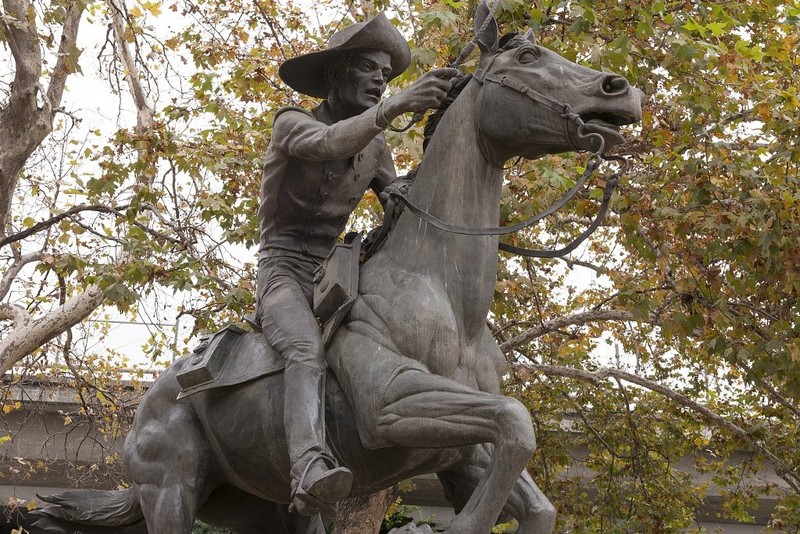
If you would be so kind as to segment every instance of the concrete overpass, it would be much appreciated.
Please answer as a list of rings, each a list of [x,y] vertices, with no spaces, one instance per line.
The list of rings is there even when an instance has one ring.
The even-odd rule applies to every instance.
[[[29,381],[23,385],[10,384],[6,379],[4,386],[6,394],[0,419],[0,502],[6,505],[6,514],[0,514],[0,534],[10,534],[12,526],[23,525],[32,534],[40,532],[28,526],[28,507],[35,506],[36,495],[56,493],[66,488],[81,487],[112,489],[124,481],[124,471],[116,456],[121,448],[123,438],[99,431],[95,425],[69,420],[68,415],[81,409],[92,410],[91,404],[82,405],[75,388],[63,383]],[[709,531],[727,534],[753,534],[762,532],[775,505],[775,497],[765,495],[760,498],[758,509],[752,511],[757,520],[755,526],[720,522],[718,512],[722,509],[721,490],[714,485],[709,476],[695,471],[693,458],[685,457],[675,467],[692,474],[697,484],[710,483],[708,495],[697,511],[697,518]],[[422,517],[434,516],[438,525],[446,526],[454,512],[447,506],[442,490],[434,476],[415,478],[415,491],[402,495],[404,504],[420,506]],[[786,487],[783,482],[770,468],[764,467],[754,482],[765,487]],[[581,460],[589,454],[584,450],[576,450],[572,452],[576,462],[571,473],[589,478],[591,474],[581,466]],[[747,462],[751,454],[741,451],[731,459],[734,464]],[[136,402],[134,390],[122,388],[132,404]],[[90,398],[98,392],[87,392]]]

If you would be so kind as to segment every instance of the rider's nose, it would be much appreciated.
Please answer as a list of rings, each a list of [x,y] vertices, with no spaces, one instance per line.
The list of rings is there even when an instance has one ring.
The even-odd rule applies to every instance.
[[[609,96],[625,94],[629,91],[630,85],[626,79],[617,75],[606,75],[602,81],[602,90],[604,94]]]

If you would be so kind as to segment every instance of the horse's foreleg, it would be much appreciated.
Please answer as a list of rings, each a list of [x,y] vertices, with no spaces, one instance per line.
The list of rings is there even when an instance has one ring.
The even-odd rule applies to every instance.
[[[517,520],[519,524],[518,534],[550,534],[555,527],[556,510],[525,470],[523,471],[516,482],[503,509],[504,515]],[[492,445],[482,444],[475,447],[468,464],[457,468],[437,473],[445,491],[446,498],[458,512],[463,508],[483,475],[485,466],[492,460]]]
[[[407,371],[399,374],[388,384],[384,398],[384,406],[378,418],[378,433],[381,438],[396,446],[431,448],[444,447],[456,447],[487,442],[495,445],[494,454],[486,466],[472,494],[452,523],[448,532],[463,534],[482,534],[491,530],[502,510],[509,495],[535,449],[535,436],[527,409],[520,402],[507,397],[479,392],[442,377],[418,371]]]

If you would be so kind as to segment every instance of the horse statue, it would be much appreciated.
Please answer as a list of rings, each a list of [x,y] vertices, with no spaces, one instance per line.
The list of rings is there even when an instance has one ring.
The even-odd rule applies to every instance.
[[[537,445],[529,412],[523,404],[499,393],[504,358],[485,322],[495,288],[499,237],[449,234],[405,209],[381,248],[361,268],[358,297],[327,348],[330,373],[326,393],[327,442],[340,464],[354,472],[352,495],[366,495],[422,473],[436,473],[456,513],[448,533],[486,534],[499,519],[516,518],[519,533],[550,533],[555,526],[556,509],[524,470]],[[188,359],[177,360],[156,380],[140,404],[122,450],[132,486],[119,491],[75,490],[44,498],[41,522],[54,532],[135,532],[190,534],[195,517],[237,533],[324,533],[319,515],[308,519],[290,511],[290,468],[283,426],[282,373],[276,372],[240,384],[210,389],[177,399],[182,390],[176,378]],[[530,33],[499,38],[496,24],[484,2],[475,17],[475,36],[481,53],[478,69],[439,120],[407,199],[438,220],[474,229],[498,224],[504,161],[517,156],[529,158],[576,150],[597,151],[624,142],[618,127],[641,120],[642,93],[619,76],[582,67],[537,44]],[[266,357],[259,333],[247,333],[227,357],[252,361]]]

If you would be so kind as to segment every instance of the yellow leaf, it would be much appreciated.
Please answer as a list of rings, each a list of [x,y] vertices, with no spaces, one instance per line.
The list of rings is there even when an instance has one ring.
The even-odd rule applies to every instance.
[[[1,445],[7,442],[11,441],[11,439],[12,439],[10,435],[5,435],[7,436],[0,436],[0,445]]]
[[[161,13],[159,2],[153,2],[150,1],[142,3],[143,7],[153,15],[156,16],[160,15]]]
[[[29,511],[35,510],[38,506],[36,502],[34,501],[28,501],[28,503],[26,505],[26,509]]]
[[[139,7],[135,6],[129,10],[129,13],[132,17],[137,18],[141,17],[143,13],[141,9]]]

